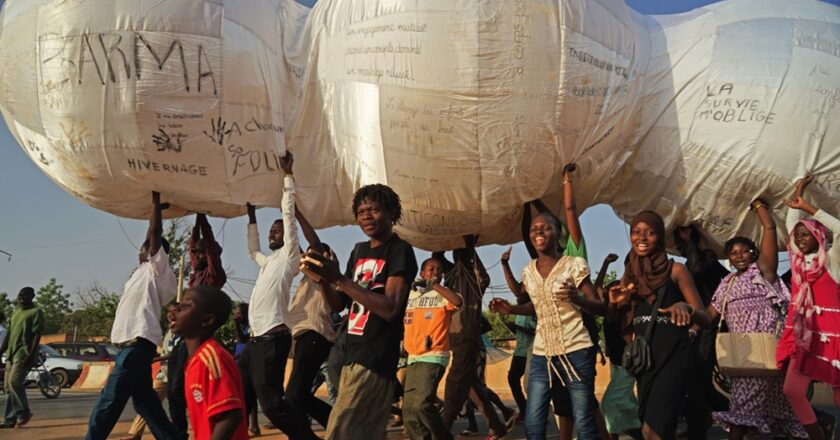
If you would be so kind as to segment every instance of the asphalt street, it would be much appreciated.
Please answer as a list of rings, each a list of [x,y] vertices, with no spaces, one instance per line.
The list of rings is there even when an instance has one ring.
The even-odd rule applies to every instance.
[[[50,400],[43,397],[37,389],[29,389],[28,395],[34,416],[31,422],[23,428],[0,430],[0,438],[7,440],[30,440],[35,439],[44,440],[77,439],[83,438],[87,425],[87,421],[98,395],[97,393],[75,392],[65,389],[57,399]],[[116,439],[125,437],[135,414],[129,402],[110,438]],[[727,438],[726,433],[718,427],[713,427],[708,434],[708,440],[722,440]],[[505,438],[511,440],[524,439],[524,427],[520,424]],[[263,435],[259,438],[274,439],[286,439],[278,430],[263,430]],[[460,438],[482,439],[486,433],[486,425],[479,415],[480,434]],[[389,428],[388,440],[406,438],[398,428]],[[830,396],[818,393],[815,399],[821,403],[830,404]],[[452,431],[458,433],[467,426],[465,420],[459,420]],[[549,424],[549,439],[557,439],[556,429]],[[821,405],[817,406],[838,415],[833,406]],[[324,431],[317,424],[312,427],[323,438]],[[261,426],[268,422],[261,415]],[[147,431],[145,438],[151,439],[152,437]]]

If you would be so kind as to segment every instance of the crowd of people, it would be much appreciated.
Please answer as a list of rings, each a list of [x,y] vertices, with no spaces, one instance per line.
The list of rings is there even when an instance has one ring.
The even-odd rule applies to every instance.
[[[721,265],[713,251],[701,248],[698,231],[690,226],[678,228],[671,237],[686,263],[677,263],[666,253],[666,229],[661,215],[646,210],[633,217],[623,277],[608,284],[604,280],[617,255],[608,255],[593,281],[573,190],[574,164],[565,168],[563,222],[538,200],[525,205],[522,235],[531,258],[518,279],[510,265],[510,248],[500,256],[505,280],[517,301],[494,298],[488,306],[493,313],[517,315],[510,328],[517,337],[507,377],[516,408],[508,408],[483,379],[487,323],[481,311],[490,278],[476,251],[478,236],[464,236],[464,247],[452,250],[452,261],[438,251],[418,265],[413,247],[393,232],[402,215],[399,195],[383,184],[367,185],[356,191],[350,208],[367,240],[356,244],[342,270],[337,253],[325,243],[296,207],[293,161],[290,153],[281,161],[285,175],[280,218],[268,229],[268,251],[262,251],[254,206],[248,204],[248,253],[260,270],[249,302],[234,305],[222,289],[226,281],[220,248],[205,215],[198,214],[189,245],[191,272],[187,289],[176,302],[177,281],[168,261],[169,245],[162,237],[162,213],[167,207],[154,192],[148,232],[139,254],[139,266],[126,283],[115,316],[110,341],[121,350],[90,417],[87,439],[107,439],[130,397],[138,415],[130,430],[131,439],[141,437],[146,425],[157,439],[188,439],[190,429],[195,439],[243,439],[260,434],[258,412],[292,439],[317,439],[311,421],[324,427],[328,439],[383,439],[393,413],[410,439],[452,439],[453,424],[465,408],[479,410],[488,423],[487,439],[504,438],[516,423],[524,422],[527,439],[545,439],[547,423],[556,420],[561,439],[616,439],[622,434],[649,440],[676,438],[680,418],[690,439],[704,439],[713,421],[728,430],[731,440],[751,435],[819,440],[833,438],[834,419],[811,408],[807,395],[812,380],[832,385],[837,405],[840,401],[840,246],[829,247],[829,229],[840,240],[840,220],[810,204],[804,195],[812,176],[801,179],[788,200],[790,281],[779,275],[777,227],[767,204],[758,199],[750,205],[763,230],[759,245],[744,237],[734,237],[724,245],[732,272]],[[21,378],[34,361],[43,316],[32,301],[34,290],[22,289],[9,334],[0,347],[0,354],[8,349],[5,382],[7,392],[4,427],[24,426],[31,418]],[[778,336],[776,373],[732,376],[728,399],[712,386],[716,334],[723,325],[732,333],[764,333]],[[610,382],[600,402],[595,396],[598,356],[609,361]],[[214,339],[215,332],[233,316],[237,346],[227,348]],[[317,398],[314,391],[326,380],[330,401]],[[165,307],[169,331],[161,332],[160,311]],[[288,381],[283,381],[290,353],[294,357]],[[474,417],[464,434],[476,433]],[[291,282],[301,273],[294,296]],[[301,249],[300,232],[310,247]],[[437,391],[445,375],[442,400]],[[162,364],[153,378],[152,364]]]

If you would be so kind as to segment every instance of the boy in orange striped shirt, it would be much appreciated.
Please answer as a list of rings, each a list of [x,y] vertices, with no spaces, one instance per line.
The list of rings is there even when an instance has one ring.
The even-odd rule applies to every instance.
[[[189,358],[187,364],[185,375],[185,393],[190,420],[195,440],[223,439],[248,440],[243,383],[236,363],[232,355],[213,338],[214,332],[228,320],[232,307],[231,301],[225,293],[215,287],[199,286],[187,290],[177,308],[174,320],[170,322],[170,329],[184,338]]]
[[[404,321],[404,348],[409,355],[404,390],[403,417],[406,430],[410,439],[425,439],[431,437],[439,440],[452,438],[435,405],[437,388],[449,361],[449,326],[451,312],[458,309],[462,303],[462,298],[456,293],[440,284],[442,275],[442,263],[436,259],[430,258],[423,262],[420,273],[421,279],[416,281],[409,295]]]

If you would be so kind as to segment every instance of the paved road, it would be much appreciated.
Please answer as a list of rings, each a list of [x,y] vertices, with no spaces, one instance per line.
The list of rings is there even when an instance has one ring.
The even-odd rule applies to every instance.
[[[34,416],[31,422],[25,428],[0,431],[0,438],[7,440],[30,440],[34,439],[45,440],[74,439],[82,438],[86,430],[88,418],[98,395],[93,393],[72,392],[65,389],[59,398],[52,400],[46,399],[36,390],[30,389],[28,393]],[[135,414],[130,402],[110,438],[116,439],[125,436]],[[725,432],[716,426],[709,433],[708,440],[722,440],[727,438]],[[515,440],[524,439],[524,427],[519,426],[505,438]],[[263,431],[263,439],[286,439],[277,430]],[[404,439],[402,433],[396,429],[389,429],[389,440]],[[465,421],[459,420],[452,432],[460,432],[465,426]],[[486,433],[486,428],[481,417],[479,416],[480,432]],[[549,431],[549,439],[557,439],[556,428]],[[837,413],[834,408],[820,405],[821,408]],[[323,430],[316,430],[316,433],[323,437]],[[469,439],[482,439],[479,434]],[[830,402],[830,396],[826,396],[825,404]],[[148,434],[144,438],[152,439],[152,435]],[[266,422],[263,416],[261,424]]]

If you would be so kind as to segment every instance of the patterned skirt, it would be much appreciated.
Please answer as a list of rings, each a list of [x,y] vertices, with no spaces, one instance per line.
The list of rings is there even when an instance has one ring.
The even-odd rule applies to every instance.
[[[788,436],[796,438],[809,438],[803,427],[794,414],[783,392],[784,376],[777,377],[731,377],[731,387],[730,410],[726,412],[716,412],[712,414],[714,420],[728,431],[732,425],[748,427],[761,436]]]

